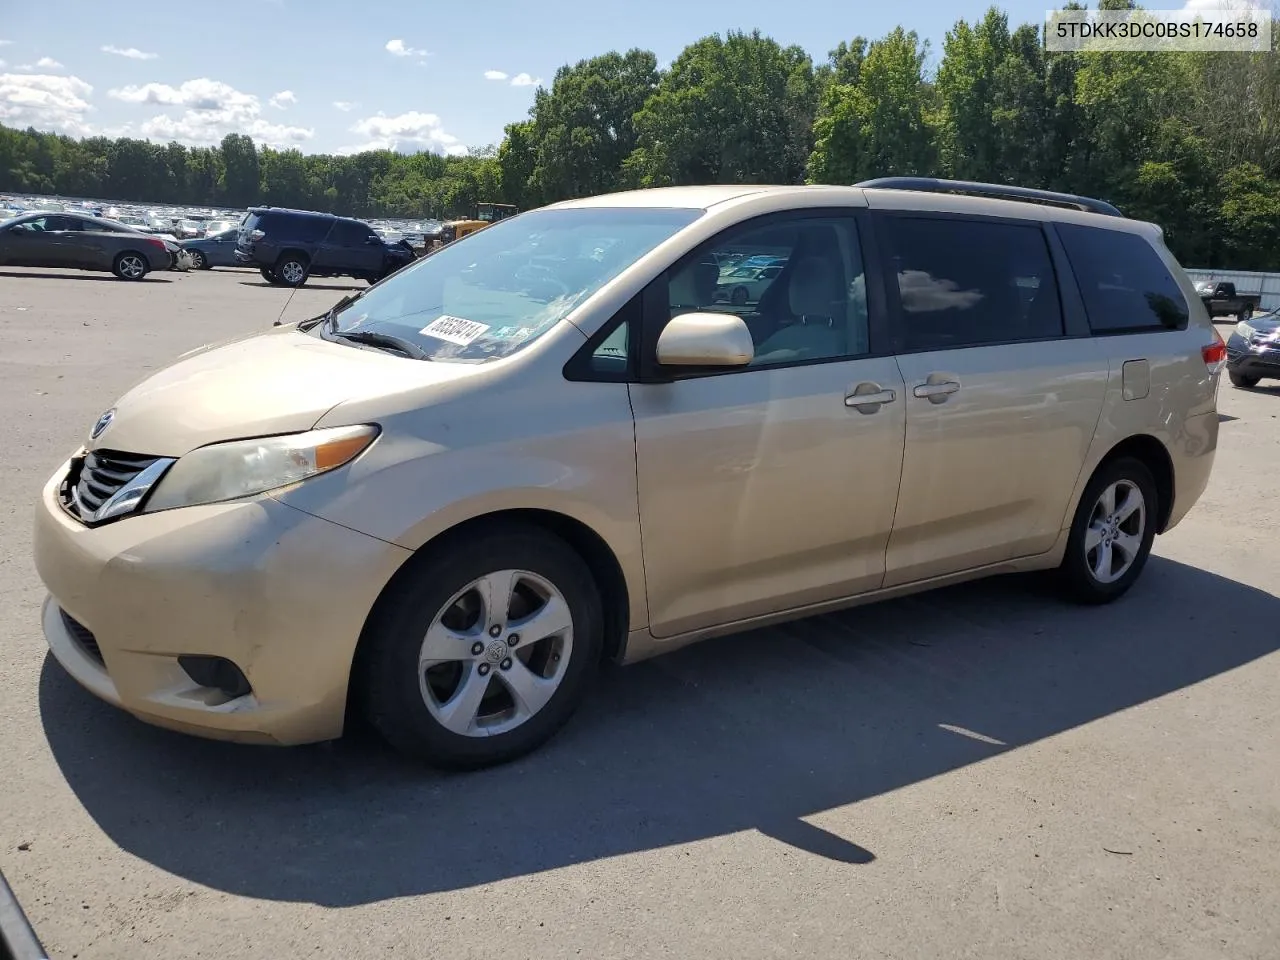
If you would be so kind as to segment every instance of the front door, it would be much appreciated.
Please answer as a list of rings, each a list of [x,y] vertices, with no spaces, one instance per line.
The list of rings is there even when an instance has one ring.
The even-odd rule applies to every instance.
[[[837,213],[764,219],[733,229],[673,267],[661,281],[660,316],[646,303],[644,348],[648,351],[668,318],[687,312],[724,311],[742,314],[753,334],[756,358],[746,367],[630,386],[635,421],[640,514],[651,631],[661,638],[873,590],[881,585],[900,476],[905,412],[902,382],[894,359],[884,351],[881,311],[868,311],[858,227],[852,215]],[[753,303],[738,303],[728,277],[747,256],[784,257],[786,264],[772,284],[752,293]]]
[[[912,582],[1048,551],[1056,541],[1100,414],[1109,371],[1103,341],[1068,334],[1050,250],[1042,226],[1037,222],[882,213],[874,220],[889,274],[889,300],[900,342],[899,366],[905,383],[906,441],[901,488],[888,554],[885,587]]]

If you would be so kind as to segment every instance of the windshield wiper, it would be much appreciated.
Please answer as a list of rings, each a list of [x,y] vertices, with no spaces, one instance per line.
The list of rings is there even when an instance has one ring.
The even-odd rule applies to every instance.
[[[397,351],[417,360],[431,360],[430,354],[416,344],[406,339],[388,334],[363,330],[341,331],[330,330],[330,336],[361,344]]]

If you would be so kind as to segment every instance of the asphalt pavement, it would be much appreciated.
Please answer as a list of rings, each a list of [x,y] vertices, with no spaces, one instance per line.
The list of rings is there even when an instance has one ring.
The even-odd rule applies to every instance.
[[[637,666],[608,671],[591,701],[553,744],[517,764],[480,773],[449,776],[409,766],[361,733],[336,743],[288,750],[219,744],[153,729],[91,698],[47,656],[37,617],[43,592],[31,564],[31,513],[40,486],[123,390],[187,349],[323,310],[357,284],[318,280],[291,295],[244,271],[162,275],[138,285],[89,274],[0,268],[0,865],[53,958],[323,957],[504,958],[993,958],[1274,960],[1280,956],[1280,627],[1280,382],[1247,392],[1222,385],[1220,446],[1211,486],[1187,520],[1163,538],[1137,587],[1120,603],[1094,610],[1062,604],[1035,578],[1004,578],[709,642]]]

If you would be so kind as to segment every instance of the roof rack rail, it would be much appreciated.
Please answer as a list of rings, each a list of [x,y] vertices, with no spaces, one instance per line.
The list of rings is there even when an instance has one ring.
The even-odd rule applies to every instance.
[[[1071,194],[1008,185],[919,177],[898,176],[872,179],[855,184],[859,188],[910,190],[924,192],[965,194],[1039,203],[1070,208],[1109,216],[1124,217],[1118,208],[1102,200]]]

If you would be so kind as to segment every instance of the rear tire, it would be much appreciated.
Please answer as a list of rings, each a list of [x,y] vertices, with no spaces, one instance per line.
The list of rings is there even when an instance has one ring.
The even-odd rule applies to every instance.
[[[141,281],[150,270],[150,263],[143,254],[133,251],[124,251],[116,256],[112,268],[113,274],[119,279],[131,281]]]
[[[1131,457],[1122,457],[1104,464],[1094,474],[1080,499],[1071,528],[1064,558],[1058,570],[1059,580],[1068,598],[1084,604],[1105,604],[1117,599],[1129,590],[1144,568],[1151,550],[1160,509],[1156,486],[1150,471],[1142,461]]]
[[[510,761],[539,747],[561,728],[583,699],[600,664],[603,636],[601,601],[589,567],[567,543],[533,526],[514,525],[483,530],[454,539],[449,547],[413,560],[379,601],[362,638],[353,685],[362,710],[377,732],[399,752],[434,766],[455,769],[473,769]]]
[[[1260,378],[1255,376],[1249,376],[1229,371],[1228,375],[1231,382],[1236,388],[1248,389],[1256,387],[1259,382]]]
[[[303,255],[287,254],[277,262],[274,272],[278,282],[286,286],[295,287],[303,285],[307,278],[309,264]]]

